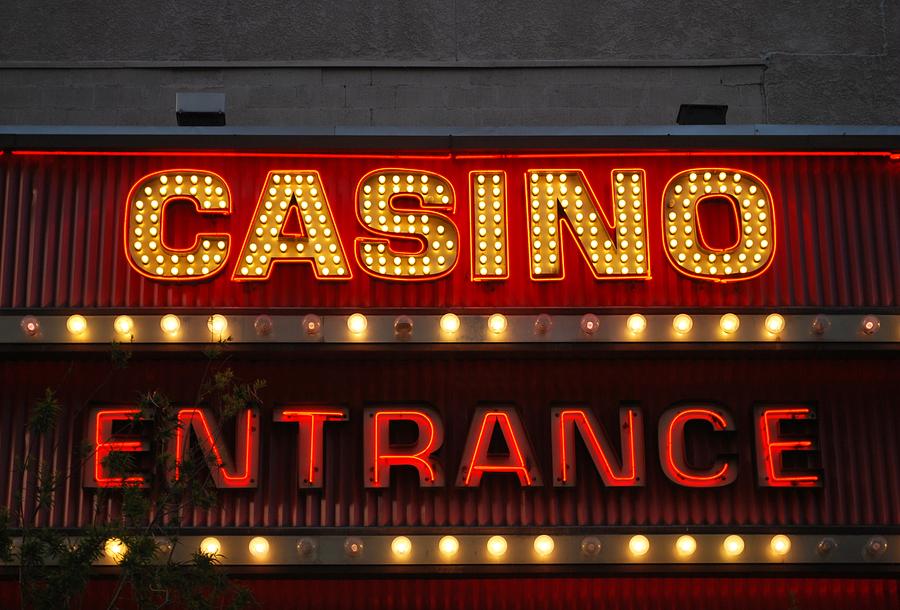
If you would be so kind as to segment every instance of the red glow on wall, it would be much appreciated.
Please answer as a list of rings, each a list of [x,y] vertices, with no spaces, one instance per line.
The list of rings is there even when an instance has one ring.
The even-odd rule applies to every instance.
[[[89,418],[88,438],[93,442],[92,455],[84,470],[84,485],[88,487],[119,487],[123,485],[143,485],[145,481],[143,476],[137,475],[122,477],[110,476],[107,471],[106,461],[113,452],[145,452],[149,450],[149,443],[134,433],[129,434],[113,433],[113,422],[139,422],[142,411],[136,408],[99,408],[94,410]]]
[[[397,610],[458,610],[463,607],[484,610],[532,610],[536,608],[555,608],[653,610],[676,607],[697,610],[756,610],[760,608],[838,610],[855,607],[871,610],[894,609],[900,606],[900,581],[895,577],[845,576],[793,576],[695,575],[685,576],[635,575],[544,576],[540,577],[506,576],[393,576],[389,578],[366,576],[350,578],[343,574],[339,577],[232,577],[237,585],[248,588],[260,608],[267,610],[356,610],[361,607]],[[118,583],[114,578],[90,580],[80,600],[82,609],[107,607]],[[0,607],[19,608],[20,588],[17,580],[0,581]],[[126,595],[119,606],[124,610],[135,608]]]
[[[445,352],[396,353],[370,352],[324,357],[316,349],[287,359],[282,351],[232,352],[228,363],[242,379],[267,378],[266,399],[288,406],[301,390],[308,409],[330,410],[335,403],[348,409],[348,421],[325,424],[323,492],[297,490],[297,424],[276,423],[265,410],[260,417],[260,481],[255,489],[221,492],[222,512],[188,515],[188,527],[236,527],[403,526],[544,525],[575,526],[588,520],[597,525],[768,525],[772,528],[889,525],[900,519],[894,497],[895,465],[900,464],[890,397],[896,394],[895,363],[874,350],[852,354],[852,361],[821,351],[804,358],[784,352],[753,359],[740,352],[720,352],[713,358],[685,359],[682,353],[650,352],[634,358],[603,350],[559,352],[552,358],[515,357],[491,350],[471,359]],[[640,406],[646,423],[646,486],[620,489],[605,487],[576,431],[577,483],[571,490],[554,490],[550,481],[543,488],[522,490],[516,475],[486,475],[478,488],[458,488],[449,480],[443,489],[421,489],[416,471],[394,472],[391,484],[376,491],[365,487],[363,425],[369,396],[377,392],[411,408],[428,403],[446,424],[444,444],[433,456],[455,480],[477,404],[514,403],[535,451],[535,464],[542,474],[553,478],[551,410],[562,394],[560,382],[522,383],[538,378],[565,380],[567,400],[595,413],[619,457],[616,426],[619,403]],[[709,395],[733,412],[738,429],[732,433],[714,432],[709,422],[695,422],[688,432],[688,443],[704,468],[719,454],[733,449],[740,459],[740,471],[735,484],[713,490],[687,490],[664,475],[660,468],[655,427],[674,397]],[[775,403],[771,408],[797,408],[815,404],[817,419],[781,424],[783,434],[818,441],[819,452],[796,452],[816,459],[810,472],[797,472],[797,455],[785,460],[789,475],[818,473],[824,482],[820,488],[761,490],[754,472],[762,455],[756,446],[759,423],[751,408],[764,390],[766,397],[805,397],[803,404]],[[62,378],[72,366],[69,381],[58,389],[61,405],[80,405],[109,367],[99,355],[67,362],[60,358],[9,358],[2,366],[6,386],[21,392],[0,411],[0,426],[8,432],[10,452],[28,443],[23,426],[32,397],[41,396],[49,378]],[[196,394],[182,379],[201,377],[205,363],[197,357],[169,359],[137,351],[126,373],[117,377],[102,400],[136,396],[154,386],[176,404],[187,404]],[[66,408],[60,419],[61,444],[46,449],[43,459],[64,469],[74,455],[83,455],[89,413]],[[42,513],[39,523],[74,528],[93,513],[73,510]],[[67,506],[93,506],[97,491],[73,482],[60,492]],[[118,421],[112,440],[136,440],[128,421]],[[141,467],[125,474],[146,474],[143,467],[159,455],[131,453]],[[7,487],[23,486],[21,475],[6,473]],[[233,424],[227,425],[225,445],[234,452]],[[151,438],[151,421],[132,428]],[[101,507],[104,518],[115,518],[115,504]],[[298,385],[297,368],[316,383]],[[394,507],[411,505],[411,497],[419,509],[398,511]],[[106,402],[118,409],[135,406]]]
[[[680,407],[665,412],[660,419],[659,428],[660,463],[665,474],[674,482],[689,487],[720,487],[733,483],[737,476],[737,459],[734,455],[719,456],[708,466],[704,468],[690,463],[685,438],[685,429],[688,422],[699,421],[710,424],[714,432],[735,431],[735,425],[732,417],[726,410],[700,407]]]
[[[236,459],[232,459],[230,452],[226,448],[215,416],[208,409],[184,408],[178,411],[178,426],[169,452],[174,456],[174,480],[180,479],[180,470],[190,446],[191,430],[196,436],[203,454],[207,458],[213,479],[218,487],[235,488],[247,488],[256,486],[259,446],[258,412],[253,409],[245,409],[236,418]]]
[[[645,454],[642,410],[631,406],[618,409],[619,450],[614,450],[610,439],[590,409],[569,407],[550,409],[551,467],[556,487],[568,487],[576,484],[576,438],[580,438],[605,487],[642,487],[645,483]],[[422,487],[444,486],[443,464],[447,456],[434,456],[444,443],[444,425],[438,412],[424,408],[366,408],[363,418],[365,487],[383,488],[390,485],[392,468],[409,467],[416,471]],[[727,435],[729,449],[711,449],[713,457],[694,464],[692,449],[705,449],[716,434],[737,432],[733,416],[722,407],[673,407],[659,416],[658,453],[663,473],[673,482],[684,487],[720,487],[733,483],[738,475],[736,454],[729,451],[733,440]],[[182,408],[177,411],[178,426],[167,451],[174,457],[171,479],[178,481],[194,435],[218,488],[244,488],[257,486],[260,439],[257,410],[248,408],[237,415],[235,441],[237,460],[232,459],[215,418],[208,409]],[[541,486],[540,470],[518,412],[514,407],[479,408],[473,414],[461,457],[456,486],[479,487],[484,474],[515,474],[522,487]],[[763,486],[814,486],[820,483],[819,474],[790,472],[783,461],[786,454],[815,452],[814,442],[781,429],[782,423],[814,420],[810,408],[761,409],[756,416],[757,465]],[[351,420],[347,407],[283,407],[274,410],[272,421],[298,423],[297,450],[298,479],[300,488],[322,488],[324,473],[324,424]],[[98,409],[89,432],[95,448],[90,469],[85,472],[86,486],[110,486],[145,482],[139,474],[125,479],[107,476],[102,461],[115,451],[148,451],[148,444],[139,431],[117,432],[113,428],[114,421],[135,421],[139,409]],[[706,426],[706,440],[688,442],[687,427],[699,421]],[[399,434],[401,425],[407,424],[405,434]]]
[[[299,486],[303,488],[314,488],[321,487],[324,474],[323,469],[324,428],[326,422],[346,421],[348,417],[348,409],[301,408],[277,408],[273,414],[273,420],[280,422],[296,422],[298,426],[298,454]]]
[[[354,307],[363,301],[377,307],[451,308],[456,307],[705,307],[842,306],[863,303],[893,307],[898,295],[888,244],[895,242],[895,222],[871,223],[865,219],[893,218],[888,194],[898,188],[898,177],[888,154],[721,151],[572,151],[548,150],[503,154],[356,154],[192,152],[77,153],[19,152],[0,158],[0,170],[9,186],[2,200],[6,216],[26,213],[60,228],[52,238],[38,224],[32,232],[6,227],[1,268],[9,271],[0,284],[0,307],[206,308],[227,305],[239,308],[279,307],[330,308]],[[240,255],[232,246],[225,265],[229,272],[204,280],[180,280],[172,291],[159,278],[133,273],[124,252],[121,209],[134,182],[172,167],[202,168],[222,177],[229,185],[232,214],[174,213],[168,221],[165,239],[176,245],[193,244],[199,231],[228,236],[237,244],[252,222],[260,186],[276,163],[286,171],[318,170],[345,250],[356,238],[372,236],[357,220],[355,190],[358,178],[398,160],[398,166],[444,175],[460,199],[450,218],[459,230],[459,261],[454,270],[439,279],[414,283],[374,278],[363,272],[344,282],[322,281],[309,265],[283,265],[252,289],[230,279]],[[605,185],[612,169],[624,166],[642,168],[646,176],[647,223],[647,260],[651,261],[652,281],[613,282],[595,278],[572,241],[566,248],[566,276],[558,289],[548,290],[529,276],[525,173],[534,166],[577,167],[597,191],[601,209],[612,218],[613,208]],[[721,166],[724,161],[766,181],[779,219],[769,246],[780,244],[769,267],[752,281],[736,282],[729,289],[680,273],[668,258],[659,233],[666,178],[691,168]],[[504,195],[508,260],[506,275],[489,282],[472,281],[472,211],[468,198],[470,174],[487,166],[506,175]],[[722,232],[717,219],[702,223],[704,236]],[[90,213],[76,214],[75,193],[83,193]],[[359,270],[355,257],[348,253],[347,273]],[[833,259],[836,269],[826,269],[816,261]],[[870,190],[846,187],[860,181],[873,186]],[[98,172],[107,179],[85,181]],[[863,242],[856,237],[864,232],[871,237]]]
[[[517,476],[521,485],[527,487],[541,485],[540,474],[533,468],[534,460],[533,453],[524,431],[521,421],[515,409],[507,407],[477,409],[470,428],[456,485],[467,487],[479,486],[484,473],[511,473]],[[491,439],[497,429],[502,436],[508,451],[507,455],[491,455],[490,450]]]
[[[732,197],[716,195],[698,199],[696,206],[698,240],[703,247],[716,252],[724,252],[734,248],[738,245],[741,239],[739,213],[739,203]],[[703,226],[715,227],[715,231],[704,231]]]
[[[575,463],[575,432],[582,439],[595,466],[605,485],[627,487],[643,485],[645,465],[643,435],[643,419],[641,411],[635,408],[623,408],[619,410],[619,422],[621,458],[616,457],[609,440],[593,413],[588,409],[560,408],[551,410],[554,469],[554,484],[558,486],[573,486],[576,480]]]
[[[797,408],[762,408],[757,410],[757,449],[759,456],[757,462],[760,479],[760,485],[774,487],[814,487],[822,485],[820,474],[810,472],[794,473],[787,470],[784,464],[785,453],[793,452],[802,452],[808,454],[819,450],[811,438],[798,438],[794,435],[785,434],[782,429],[782,424],[786,422],[798,422],[815,420],[816,414],[812,409],[804,407]]]
[[[365,438],[365,470],[367,487],[382,487],[390,485],[390,468],[405,466],[414,468],[418,473],[420,485],[427,487],[443,485],[443,471],[439,463],[431,456],[443,444],[443,426],[439,417],[431,409],[367,409],[364,416]],[[407,422],[413,424],[417,431],[415,441],[398,445],[391,442],[390,431],[392,422]]]

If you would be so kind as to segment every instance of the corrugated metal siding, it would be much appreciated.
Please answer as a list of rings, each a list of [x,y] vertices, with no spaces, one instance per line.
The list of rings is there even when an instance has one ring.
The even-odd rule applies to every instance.
[[[756,610],[760,608],[838,610],[852,607],[876,610],[896,609],[900,603],[897,579],[796,577],[619,577],[585,578],[562,577],[546,578],[346,578],[339,579],[276,579],[236,580],[237,584],[248,588],[261,608],[285,610],[331,610],[368,608],[372,610],[439,609],[500,609],[509,610],[551,608],[627,608],[631,610],[668,610],[674,608],[690,608],[700,610]],[[83,608],[101,608],[107,606],[117,584],[116,580],[91,580],[81,602]],[[18,583],[0,581],[0,603],[5,608],[18,608]],[[127,588],[117,608],[134,608]]]
[[[511,610],[521,608],[628,608],[635,610],[677,608],[755,610],[761,607],[837,609],[863,604],[865,608],[896,608],[900,600],[897,580],[798,578],[765,579],[761,578],[715,578],[642,577],[638,578],[599,578],[407,579],[353,580],[337,586],[337,581],[244,581],[257,600],[268,608],[357,608],[364,606],[371,609],[430,608],[501,608]]]
[[[538,355],[494,353],[303,352],[257,355],[233,353],[228,363],[242,379],[265,378],[268,382],[262,416],[261,481],[258,490],[223,491],[218,509],[190,514],[183,525],[203,527],[520,526],[894,526],[900,522],[900,423],[895,400],[900,393],[897,358],[893,354],[763,353],[672,354],[546,351]],[[584,456],[579,457],[579,484],[572,489],[521,489],[513,476],[488,476],[477,490],[419,488],[415,477],[398,475],[388,490],[365,490],[362,471],[362,407],[375,404],[430,404],[442,415],[447,430],[441,456],[450,480],[457,469],[471,414],[478,403],[512,403],[518,406],[546,481],[549,476],[549,406],[562,401],[591,405],[609,427],[619,401],[638,401],[646,412],[647,486],[641,489],[605,489]],[[110,366],[101,356],[21,356],[0,362],[0,491],[7,506],[23,483],[10,472],[26,450],[25,411],[51,384],[67,408],[56,441],[41,448],[42,458],[64,473],[70,470],[84,435],[84,418],[77,412],[86,401],[116,404],[134,401],[141,391],[157,388],[181,404],[191,404],[207,362],[200,357],[138,355],[127,370],[107,377]],[[677,400],[715,401],[733,410],[739,427],[740,474],[734,486],[711,490],[691,490],[674,485],[660,472],[654,429],[661,412]],[[759,489],[756,484],[753,450],[752,408],[757,402],[814,404],[818,407],[825,485],[820,489]],[[325,485],[323,491],[300,491],[297,486],[296,427],[272,423],[269,408],[294,402],[344,404],[352,410],[350,423],[329,425],[326,435]],[[114,504],[96,505],[94,492],[83,489],[76,473],[56,499],[54,509],[40,513],[39,525],[75,526],[116,513]]]
[[[483,160],[463,159],[284,158],[217,156],[1,156],[0,168],[0,308],[195,307],[302,308],[367,307],[582,307],[596,309],[606,306],[719,307],[865,307],[896,306],[900,301],[900,165],[885,156],[800,156],[673,153],[667,156],[512,158]],[[140,277],[126,263],[120,236],[125,197],[134,182],[149,172],[175,167],[207,169],[221,174],[231,185],[235,211],[230,219],[205,221],[178,229],[190,244],[194,229],[230,231],[236,246],[240,244],[268,169],[319,169],[348,254],[354,237],[362,234],[354,215],[353,190],[363,173],[376,168],[401,166],[442,172],[454,183],[459,201],[454,217],[463,235],[467,235],[466,178],[471,169],[505,169],[509,174],[510,281],[478,283],[469,281],[468,236],[456,270],[443,280],[405,284],[371,279],[356,267],[351,283],[316,281],[308,265],[279,265],[270,282],[236,283],[229,281],[232,266],[211,281],[173,286]],[[582,168],[607,206],[610,169],[635,166],[647,169],[651,281],[595,281],[570,244],[566,281],[545,283],[529,281],[526,257],[523,172],[538,166]],[[679,170],[706,165],[735,167],[760,175],[772,189],[777,209],[777,251],[773,266],[759,279],[724,286],[692,280],[678,274],[666,260],[660,233],[660,196],[667,179]]]

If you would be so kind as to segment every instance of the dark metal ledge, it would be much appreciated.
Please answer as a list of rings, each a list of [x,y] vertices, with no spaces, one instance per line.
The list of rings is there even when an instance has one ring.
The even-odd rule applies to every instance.
[[[900,126],[731,125],[719,126],[536,127],[482,128],[325,127],[144,127],[0,125],[0,150],[130,151],[226,150],[237,151],[318,151],[395,149],[399,150],[482,151],[564,148],[573,150],[602,149],[704,151],[711,150],[784,151],[833,151],[894,153],[900,151]]]

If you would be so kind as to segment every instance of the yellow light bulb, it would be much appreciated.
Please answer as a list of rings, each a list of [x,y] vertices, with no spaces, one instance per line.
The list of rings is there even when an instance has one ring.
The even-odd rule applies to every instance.
[[[501,536],[493,536],[489,538],[486,549],[490,555],[495,558],[503,557],[507,551],[508,545],[506,539]]]
[[[160,321],[160,327],[164,333],[173,336],[179,332],[181,325],[181,321],[179,317],[173,314],[167,314],[162,317]]]
[[[685,334],[691,331],[693,324],[691,316],[684,314],[678,314],[673,319],[673,327],[676,332],[680,334]]]
[[[440,327],[443,333],[454,334],[460,329],[460,320],[458,316],[452,313],[447,313],[442,316],[440,320]]]
[[[131,335],[134,329],[134,323],[132,317],[125,315],[120,315],[114,319],[114,330],[121,335]]]
[[[488,322],[489,329],[495,334],[499,334],[503,332],[507,329],[508,323],[507,318],[502,314],[497,313],[490,316]]]
[[[640,314],[631,314],[627,320],[627,327],[630,332],[634,334],[642,333],[646,329],[647,323],[646,318]]]
[[[66,322],[66,327],[69,333],[76,336],[83,334],[87,328],[87,322],[84,316],[77,314],[69,316]]]
[[[249,551],[256,559],[261,559],[268,555],[269,549],[269,543],[267,539],[263,537],[253,537],[249,544]]]
[[[219,554],[221,550],[221,545],[219,540],[214,537],[207,537],[202,540],[199,547],[200,552],[205,555],[214,556]]]
[[[391,545],[391,549],[394,555],[400,558],[405,558],[409,556],[412,549],[412,545],[410,539],[404,536],[398,536],[393,539]]]
[[[647,537],[642,535],[634,535],[629,541],[629,550],[633,555],[637,557],[645,555],[649,551],[650,543]]]
[[[770,545],[772,552],[779,556],[784,556],[791,550],[791,541],[788,536],[779,534],[774,536],[771,540]]]
[[[693,537],[688,535],[683,535],[678,538],[675,545],[678,554],[683,557],[689,557],[696,551],[697,543]]]
[[[355,313],[347,318],[347,326],[350,332],[358,335],[364,333],[367,327],[367,317],[359,313]]]
[[[533,545],[535,552],[541,557],[548,557],[554,552],[555,544],[553,538],[548,535],[540,535],[535,538]]]
[[[121,561],[127,552],[127,546],[123,541],[118,538],[110,538],[105,543],[104,548],[104,552],[107,557],[117,562]]]
[[[213,335],[220,336],[224,334],[228,325],[228,319],[223,315],[219,314],[215,314],[210,316],[207,322],[208,329]]]
[[[719,325],[722,331],[727,334],[731,334],[737,331],[740,325],[740,320],[737,315],[730,313],[726,313],[720,318]]]
[[[458,553],[460,545],[458,539],[453,536],[448,535],[441,538],[439,542],[439,550],[442,555],[446,557],[453,557]]]
[[[773,313],[766,317],[765,324],[766,330],[771,334],[776,335],[782,332],[785,327],[785,320],[781,314]]]
[[[743,552],[745,544],[743,539],[737,535],[730,535],[723,541],[723,547],[726,555],[733,557],[737,557]]]

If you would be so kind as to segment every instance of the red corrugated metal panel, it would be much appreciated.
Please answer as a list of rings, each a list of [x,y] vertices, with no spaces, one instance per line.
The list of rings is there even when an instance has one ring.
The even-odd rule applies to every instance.
[[[185,156],[1,156],[0,167],[0,307],[32,308],[47,307],[237,307],[260,308],[287,307],[560,307],[647,306],[680,307],[769,307],[773,306],[858,307],[896,306],[900,300],[900,165],[887,156],[682,153],[648,156],[568,157],[551,150],[554,157],[471,159],[406,158]],[[356,267],[352,282],[316,282],[308,265],[281,265],[268,282],[234,283],[229,279],[233,264],[211,281],[173,286],[141,277],[126,264],[120,234],[126,195],[133,183],[149,172],[176,167],[207,169],[223,175],[232,189],[235,212],[229,219],[200,221],[204,231],[228,230],[239,245],[268,169],[319,169],[348,254],[354,237],[363,234],[354,215],[354,188],[365,171],[397,165],[441,172],[453,182],[460,201],[454,216],[462,235],[467,235],[466,181],[469,170],[503,168],[509,174],[510,281],[477,283],[469,280],[468,236],[455,272],[440,280],[404,284],[371,279]],[[581,167],[607,205],[610,169],[642,166],[647,172],[651,281],[595,281],[572,247],[565,282],[538,283],[527,279],[524,190],[523,172],[536,167]],[[659,216],[662,189],[674,172],[698,166],[729,166],[752,172],[766,180],[775,197],[778,245],[773,266],[760,278],[723,286],[689,279],[677,273],[664,257]],[[191,222],[176,231],[190,244],[197,226]]]
[[[261,423],[261,479],[259,489],[223,491],[218,509],[190,514],[182,524],[203,527],[436,526],[444,527],[541,525],[546,526],[894,526],[900,522],[900,422],[895,405],[900,389],[897,358],[891,353],[805,354],[726,352],[686,357],[680,354],[543,351],[538,354],[489,352],[303,352],[231,355],[229,363],[241,379],[267,379]],[[609,427],[619,401],[638,401],[646,413],[647,487],[636,489],[604,488],[584,455],[579,458],[579,485],[568,489],[521,489],[514,476],[487,476],[479,489],[422,489],[415,477],[396,474],[390,489],[365,490],[362,468],[362,407],[375,404],[429,404],[441,414],[447,430],[440,455],[450,480],[457,469],[472,412],[479,403],[512,403],[519,408],[546,481],[549,477],[549,407],[562,401],[590,405]],[[56,387],[67,410],[55,443],[42,447],[42,458],[64,473],[72,468],[86,425],[80,411],[87,400],[116,405],[134,401],[139,392],[157,388],[181,404],[191,404],[207,361],[198,357],[137,355],[127,370],[107,377],[110,366],[101,356],[25,356],[4,360],[0,366],[1,493],[7,506],[22,483],[9,472],[27,445],[24,430],[26,411],[48,385]],[[655,427],[661,412],[677,401],[713,401],[732,409],[738,426],[739,476],[734,485],[712,490],[685,489],[670,482],[659,469]],[[825,485],[820,489],[762,489],[755,484],[752,408],[756,403],[797,403],[817,406]],[[350,407],[351,421],[327,427],[324,490],[300,491],[297,484],[296,427],[271,423],[270,406],[294,403],[342,404]],[[95,493],[83,489],[77,473],[58,497],[53,510],[40,513],[39,524],[59,527],[80,525],[115,511],[114,505],[95,506]]]
[[[761,578],[641,578],[454,579],[395,579],[342,581],[339,588],[336,581],[244,581],[265,608],[358,608],[362,605],[370,609],[431,608],[501,608],[511,610],[521,608],[598,608],[667,609],[676,608],[717,609],[800,608],[837,609],[861,604],[868,609],[896,608],[900,600],[897,580],[798,578],[765,579]]]
[[[238,584],[248,588],[261,608],[284,610],[331,610],[368,608],[372,610],[439,609],[500,609],[509,610],[555,608],[627,608],[633,610],[669,610],[675,608],[730,610],[755,610],[759,608],[841,610],[851,607],[878,610],[896,609],[900,604],[900,592],[897,579],[796,577],[715,577],[491,578],[410,578],[352,579],[345,576],[340,579],[279,579],[237,580]],[[81,601],[84,608],[106,608],[117,584],[116,580],[93,580]],[[18,608],[18,583],[0,581],[0,603],[5,608]],[[126,590],[118,607],[130,609],[130,596]]]

